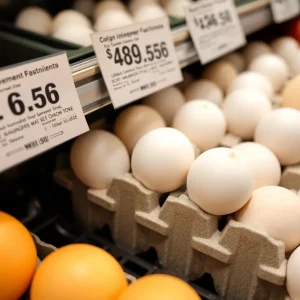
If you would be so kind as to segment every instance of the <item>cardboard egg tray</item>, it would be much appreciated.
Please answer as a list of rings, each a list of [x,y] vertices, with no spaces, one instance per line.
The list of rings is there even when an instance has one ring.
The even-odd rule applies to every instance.
[[[100,228],[108,224],[116,244],[120,247],[135,253],[145,252],[151,247],[155,249],[161,264],[165,272],[179,277],[185,280],[193,280],[201,278],[206,273],[210,274],[214,281],[215,288],[221,299],[236,300],[286,300],[290,299],[285,290],[286,262],[284,244],[280,241],[275,240],[262,231],[251,228],[233,220],[229,220],[224,228],[220,227],[220,218],[204,212],[190,200],[183,189],[167,195],[163,195],[147,189],[130,174],[126,174],[121,178],[114,179],[108,190],[90,189],[77,180],[70,171],[62,170],[54,174],[56,182],[71,190],[74,212],[83,224],[90,228]],[[297,185],[300,182],[299,175]]]

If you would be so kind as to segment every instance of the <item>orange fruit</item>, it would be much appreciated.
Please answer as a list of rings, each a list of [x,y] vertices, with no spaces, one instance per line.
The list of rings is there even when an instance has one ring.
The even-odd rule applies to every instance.
[[[0,300],[15,300],[19,299],[29,286],[35,271],[36,266],[37,254],[35,245],[32,236],[24,226],[23,224],[13,217],[3,212],[0,212]]]
[[[82,300],[117,300],[120,295],[127,286],[127,281],[124,273],[118,262],[107,252],[97,247],[84,244],[73,244],[61,248],[53,252],[43,260],[37,270],[33,280],[30,292],[30,300],[59,300],[63,299]]]
[[[185,282],[178,278],[169,275],[159,274],[145,276],[139,279],[133,283],[126,289],[118,300],[201,300],[201,299],[192,287]]]

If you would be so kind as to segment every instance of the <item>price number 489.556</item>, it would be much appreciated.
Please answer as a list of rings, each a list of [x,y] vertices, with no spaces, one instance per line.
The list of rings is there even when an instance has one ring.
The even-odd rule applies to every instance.
[[[32,89],[31,92],[32,100],[36,102],[33,104],[35,108],[40,109],[44,108],[48,103],[52,104],[56,104],[59,102],[60,98],[58,91],[56,90],[56,86],[54,83],[50,83],[45,86],[44,90],[40,87]],[[13,114],[18,116],[23,114],[26,111],[26,107],[23,100],[20,99],[21,96],[18,92],[14,92],[8,95],[8,104],[10,109]],[[28,106],[27,108],[30,112],[34,110],[33,106]]]
[[[121,66],[125,63],[127,65],[131,65],[134,63],[139,64],[143,62],[151,62],[157,59],[166,58],[170,55],[165,42],[157,43],[150,45],[146,45],[145,48],[146,56],[143,58],[140,48],[136,43],[130,46],[126,46],[116,47],[114,53],[112,53],[112,49],[108,48],[106,52],[108,60],[113,58],[115,64],[120,64]]]

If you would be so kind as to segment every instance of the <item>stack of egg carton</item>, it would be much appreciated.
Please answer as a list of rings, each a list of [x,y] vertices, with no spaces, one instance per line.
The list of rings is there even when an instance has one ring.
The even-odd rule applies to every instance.
[[[247,226],[230,219],[223,230],[219,230],[219,217],[205,213],[189,199],[185,191],[181,189],[166,196],[147,189],[130,174],[114,179],[108,189],[102,190],[89,188],[77,180],[70,171],[58,170],[55,174],[56,181],[71,191],[74,211],[83,223],[91,228],[109,226],[116,244],[120,247],[135,253],[142,253],[152,247],[156,250],[159,259],[166,272],[186,280],[195,280],[208,273],[212,276],[216,290],[222,299],[239,300],[289,300],[285,287],[286,265],[285,250],[283,242],[275,240],[262,231]],[[285,168],[282,177],[282,185],[295,190],[300,190],[300,166]],[[226,138],[231,141],[231,136]]]

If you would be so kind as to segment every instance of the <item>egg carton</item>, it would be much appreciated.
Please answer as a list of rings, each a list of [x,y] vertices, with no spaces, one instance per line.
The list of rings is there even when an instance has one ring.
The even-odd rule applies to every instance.
[[[121,178],[114,179],[107,190],[90,189],[74,178],[71,185],[72,199],[74,210],[81,222],[91,228],[102,228],[105,224],[109,226],[113,237],[117,245],[134,253],[141,253],[152,247],[156,250],[160,262],[167,273],[177,276],[185,280],[194,280],[201,277],[207,273],[211,275],[214,281],[215,288],[221,299],[240,300],[260,299],[269,300],[289,300],[285,288],[286,264],[284,244],[280,241],[275,240],[262,231],[251,228],[233,220],[229,221],[223,229],[219,230],[219,217],[207,214],[191,201],[182,189],[166,196],[147,189],[130,174],[126,174]],[[58,171],[55,175],[56,180],[62,184],[65,174]],[[68,175],[68,182],[72,176]]]

